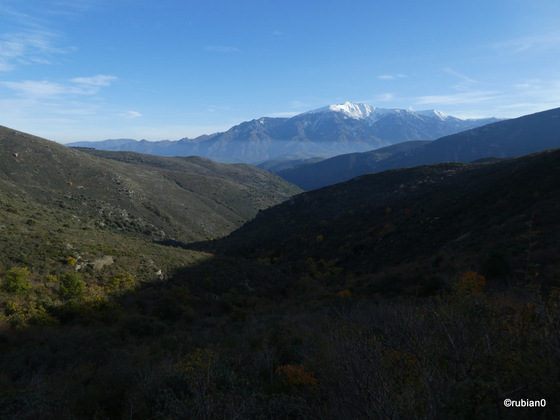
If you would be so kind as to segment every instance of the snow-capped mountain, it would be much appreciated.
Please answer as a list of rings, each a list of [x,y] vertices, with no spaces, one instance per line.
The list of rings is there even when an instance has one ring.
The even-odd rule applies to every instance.
[[[380,116],[392,111],[394,110],[376,108],[369,105],[349,102],[343,103],[345,104],[332,105],[309,111],[302,115],[321,114],[337,112],[342,114],[349,118],[358,119],[365,119],[367,118],[376,119]]]
[[[483,159],[496,159],[516,157],[560,147],[560,108],[550,110],[503,121],[484,127],[476,128],[440,138],[433,141],[416,141],[404,142],[366,152],[345,154],[314,162],[304,162],[290,166],[285,165],[273,170],[285,179],[306,190],[314,189],[348,180],[358,176],[392,169],[447,162],[471,162]]]
[[[365,104],[347,102],[339,105],[331,105],[294,116],[290,118],[262,118],[242,123],[225,132],[201,136],[197,138],[155,142],[141,141],[119,142],[114,144],[110,141],[98,142],[81,142],[69,144],[74,147],[91,147],[106,150],[133,151],[165,156],[180,156],[197,155],[221,162],[235,162],[254,163],[275,159],[288,154],[299,159],[313,156],[328,157],[340,154],[366,151],[410,140],[430,140],[498,121],[494,118],[473,120],[464,120],[450,116],[434,110],[416,112],[411,110],[378,108]]]
[[[370,124],[372,124],[389,114],[407,115],[408,116],[420,118],[422,117],[435,118],[442,120],[446,120],[450,116],[448,115],[436,110],[423,110],[419,111],[400,109],[389,109],[373,107],[367,104],[347,102],[343,104],[331,105],[304,113],[303,115],[316,114],[327,114],[332,112],[336,112],[340,113],[348,118],[367,120]]]
[[[339,113],[348,118],[366,120],[371,124],[372,124],[388,114],[406,112],[412,112],[399,109],[387,109],[374,107],[367,104],[359,103],[346,102],[343,104],[339,104],[331,105],[313,110],[302,115],[319,114]],[[428,115],[430,113],[434,113],[437,111],[420,111],[418,114]]]

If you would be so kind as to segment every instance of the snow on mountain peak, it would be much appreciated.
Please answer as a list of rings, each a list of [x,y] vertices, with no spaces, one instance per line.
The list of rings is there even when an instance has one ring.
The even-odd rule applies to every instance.
[[[329,111],[340,112],[346,115],[351,118],[358,119],[368,118],[371,114],[373,109],[371,106],[364,104],[360,104],[349,102],[345,102],[344,104],[336,105],[329,105]]]
[[[448,115],[436,110],[426,110],[422,111],[412,111],[419,115],[431,117],[436,117],[442,120],[445,120],[450,116]]]
[[[359,103],[346,102],[343,104],[339,104],[331,105],[307,112],[306,114],[317,114],[327,112],[339,112],[349,118],[356,119],[361,119],[372,118],[376,119],[380,116],[394,111],[395,110],[384,109],[373,107],[367,104]]]
[[[387,109],[374,107],[367,104],[359,103],[355,103],[347,101],[343,104],[339,104],[331,105],[307,112],[306,114],[318,114],[328,112],[337,112],[343,114],[345,117],[355,119],[366,119],[373,123],[382,117],[388,114],[392,114],[409,113],[413,115],[446,120],[449,116],[437,110],[431,110],[415,111],[411,109],[407,110],[403,109]]]

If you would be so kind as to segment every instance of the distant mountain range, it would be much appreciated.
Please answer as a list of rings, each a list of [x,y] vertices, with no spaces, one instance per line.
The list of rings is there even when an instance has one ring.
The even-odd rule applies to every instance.
[[[485,158],[506,158],[520,156],[553,148],[560,147],[560,108],[550,110],[514,119],[494,123],[431,141],[417,141],[405,142],[366,152],[340,155],[318,162],[304,163],[298,166],[285,168],[277,165],[270,168],[287,180],[307,190],[314,189],[348,180],[357,176],[391,169],[446,162],[471,162]]]
[[[398,109],[382,109],[363,104],[347,103],[340,105],[332,105],[288,118],[270,118],[266,117],[239,124],[225,132],[202,136],[192,139],[186,138],[174,141],[166,140],[153,142],[145,140],[120,139],[95,142],[78,142],[67,144],[71,147],[87,147],[111,151],[133,151],[141,153],[164,156],[186,156],[195,155],[226,163],[238,162],[243,163],[257,163],[280,158],[291,154],[290,159],[303,159],[313,157],[330,157],[341,154],[366,151],[406,141],[417,140],[431,140],[491,123],[499,120],[495,118],[479,119],[461,119],[432,110],[428,111],[417,111]]]

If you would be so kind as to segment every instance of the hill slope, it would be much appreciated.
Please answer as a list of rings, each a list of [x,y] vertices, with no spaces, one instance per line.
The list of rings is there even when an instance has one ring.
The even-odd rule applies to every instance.
[[[211,162],[201,158],[175,159],[128,154],[122,155],[68,148],[55,143],[2,127],[0,131],[0,173],[1,191],[14,194],[47,206],[55,206],[65,211],[68,216],[82,220],[84,227],[113,229],[158,240],[171,239],[186,242],[225,235],[254,216],[258,210],[280,202],[299,190],[273,174],[247,165],[230,166]]]
[[[377,273],[387,267],[410,265],[424,268],[411,268],[410,273],[432,271],[424,267],[440,260],[455,259],[459,247],[464,265],[483,270],[493,247],[503,246],[512,257],[511,264],[524,270],[523,237],[531,231],[538,231],[542,248],[551,246],[559,235],[560,171],[560,148],[520,158],[481,164],[448,163],[393,170],[358,177],[346,182],[301,194],[286,202],[262,212],[253,220],[221,241],[227,252],[259,258],[271,257],[281,265],[305,272],[308,259],[327,262],[340,270],[336,277],[341,288],[349,275],[362,286],[378,279]],[[554,282],[555,267],[546,280]]]
[[[403,151],[392,147],[362,153],[337,156],[317,163],[299,166],[276,172],[286,179],[304,189],[308,190],[344,181],[361,174],[378,172],[389,169],[444,162],[470,162],[483,158],[491,157],[502,158],[520,156],[560,146],[560,108],[514,119],[498,122],[449,136],[443,137],[431,142],[422,143],[414,142],[403,145]]]

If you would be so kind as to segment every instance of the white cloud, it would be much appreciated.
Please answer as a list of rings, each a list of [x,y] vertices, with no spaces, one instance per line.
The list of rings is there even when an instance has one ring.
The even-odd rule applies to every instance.
[[[499,43],[494,44],[494,48],[500,51],[506,51],[515,54],[522,53],[526,51],[537,51],[537,52],[560,48],[560,31],[553,32],[515,39]]]
[[[204,47],[204,50],[209,51],[215,52],[230,53],[236,53],[241,51],[239,48],[231,46],[215,45],[209,45]]]
[[[50,64],[56,55],[66,54],[75,50],[73,47],[63,46],[61,42],[64,38],[56,26],[44,19],[44,13],[37,9],[41,5],[33,6],[32,12],[26,13],[3,4],[0,8],[3,23],[0,29],[0,71],[11,71],[22,65],[39,64]],[[17,7],[26,10],[26,5],[18,2]]]
[[[399,78],[403,78],[407,77],[406,75],[402,74],[398,73],[400,74],[392,75],[388,74],[380,75],[378,77],[379,79],[384,80],[394,80]]]
[[[0,82],[0,85],[5,86],[21,96],[28,98],[41,99],[58,97],[64,95],[92,95],[97,94],[101,87],[106,87],[110,85],[111,81],[117,80],[117,76],[99,75],[91,77],[81,77],[72,79],[67,83],[61,83],[44,80],[40,81],[29,80],[18,82]]]
[[[61,84],[48,81],[36,81],[26,80],[28,81],[16,82],[1,82],[2,85],[14,91],[18,94],[22,96],[36,98],[52,97],[63,94],[68,93],[72,90],[70,86],[65,86]]]
[[[142,116],[142,114],[136,111],[129,111],[125,112],[117,115],[119,116],[128,119],[134,119],[138,118]]]
[[[80,77],[72,79],[71,82],[82,85],[101,87],[105,87],[110,85],[112,81],[118,80],[116,76],[106,75],[98,75],[90,77]]]
[[[12,71],[14,68],[14,66],[6,60],[4,60],[0,58],[0,71],[3,72]]]
[[[497,97],[497,92],[493,91],[473,91],[471,92],[463,92],[445,95],[430,95],[418,97],[416,100],[416,104],[447,105],[475,104],[492,100]]]
[[[395,95],[392,93],[383,93],[375,96],[374,102],[390,102],[395,100]]]
[[[461,79],[461,81],[453,86],[456,90],[461,91],[466,91],[470,89],[470,88],[478,83],[477,81],[466,75],[456,71],[450,68],[444,68],[444,72]]]
[[[54,55],[64,54],[74,50],[70,48],[65,49],[55,46],[57,34],[43,30],[31,30],[14,33],[9,33],[0,35],[0,71],[12,71],[19,65],[42,64],[50,64]]]

